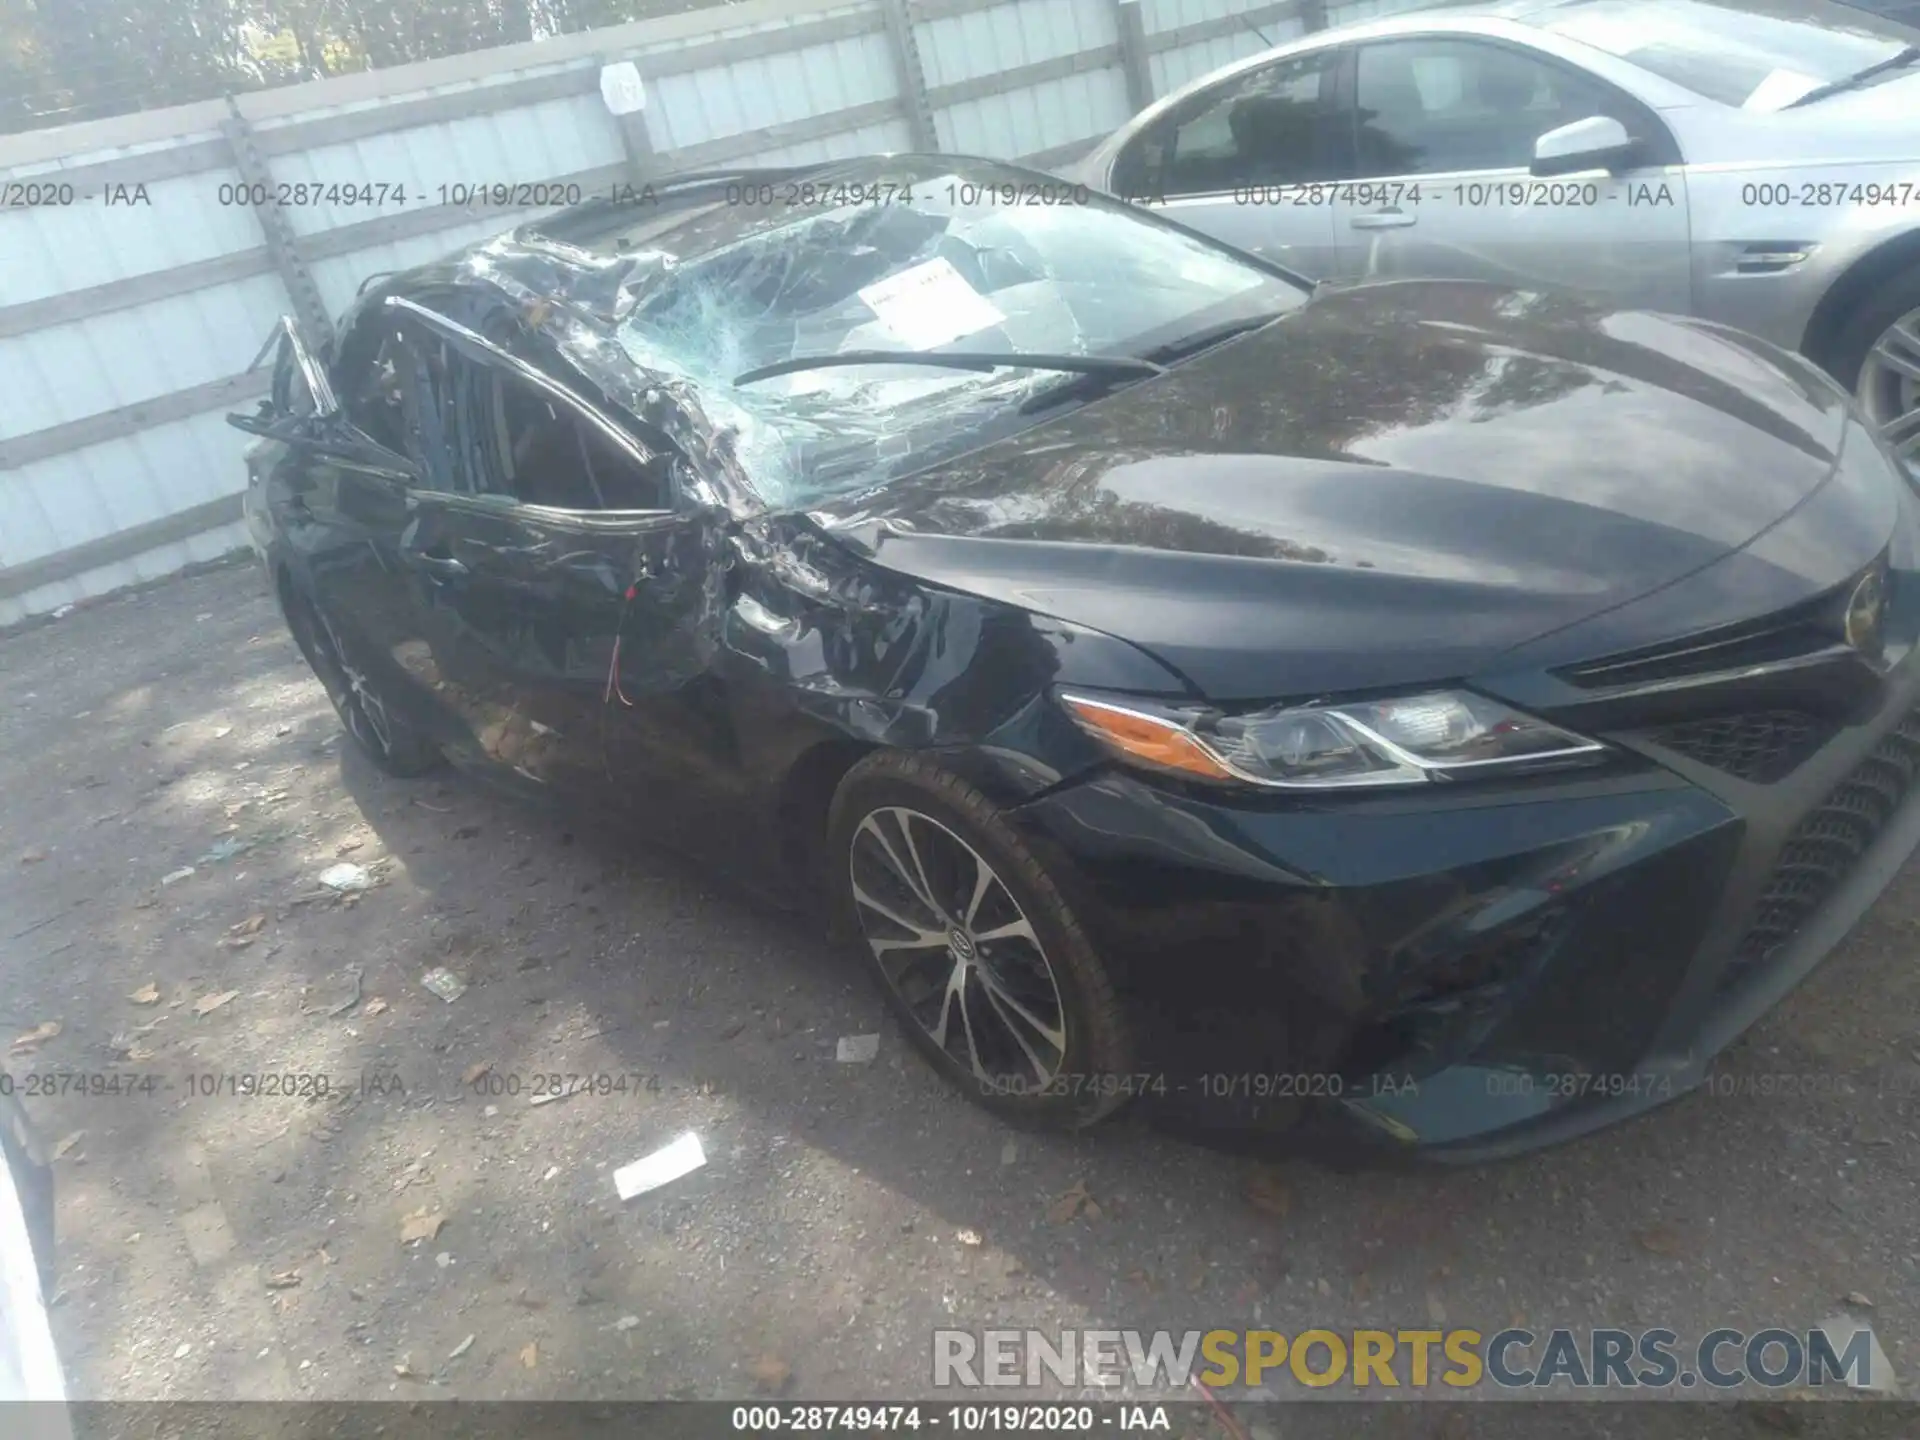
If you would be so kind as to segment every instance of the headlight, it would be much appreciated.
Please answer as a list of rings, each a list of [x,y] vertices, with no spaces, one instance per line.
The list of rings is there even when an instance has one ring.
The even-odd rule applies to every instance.
[[[1406,785],[1508,771],[1590,763],[1604,755],[1605,746],[1470,692],[1433,692],[1405,698],[1279,708],[1242,715],[1167,707],[1154,702],[1062,691],[1057,695],[1077,724],[1122,758],[1159,770],[1212,781],[1291,789]]]

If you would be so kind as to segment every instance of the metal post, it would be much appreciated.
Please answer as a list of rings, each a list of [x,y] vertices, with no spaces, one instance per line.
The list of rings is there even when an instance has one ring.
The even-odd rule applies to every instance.
[[[647,125],[644,106],[625,113],[612,113],[619,134],[631,185],[638,191],[654,178],[659,168],[657,154]],[[604,74],[606,67],[620,62],[603,55],[597,62]]]
[[[932,153],[940,149],[924,71],[908,0],[881,0],[885,23],[913,145],[917,151]]]
[[[253,133],[233,96],[227,97],[230,116],[220,126],[233,156],[235,168],[257,202],[252,207],[263,234],[268,254],[290,299],[292,311],[307,346],[318,353],[330,344],[334,333],[331,318],[299,250],[297,239],[283,209],[275,203],[275,184],[265,158],[254,141]]]
[[[1142,0],[1116,0],[1116,19],[1128,100],[1131,111],[1136,114],[1152,103],[1155,97],[1151,74]]]

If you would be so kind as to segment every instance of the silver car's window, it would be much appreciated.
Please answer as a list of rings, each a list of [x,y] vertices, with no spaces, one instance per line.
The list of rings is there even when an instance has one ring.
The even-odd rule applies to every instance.
[[[1337,60],[1335,51],[1289,59],[1249,71],[1193,99],[1136,139],[1115,168],[1115,186],[1123,194],[1169,197],[1221,193],[1246,187],[1296,184],[1336,178],[1337,132],[1329,78]]]
[[[1632,118],[1605,87],[1567,69],[1504,46],[1457,39],[1416,39],[1363,46],[1358,54],[1356,87],[1358,178],[1528,167],[1536,139],[1549,130],[1597,115],[1610,115],[1632,126]]]
[[[1896,55],[1903,47],[1920,41],[1920,32],[1848,5],[1752,1],[1723,5],[1700,0],[1591,0],[1542,12],[1535,20],[1543,27],[1627,61],[1712,100],[1732,106],[1762,110],[1780,109],[1817,87],[1848,78]]]

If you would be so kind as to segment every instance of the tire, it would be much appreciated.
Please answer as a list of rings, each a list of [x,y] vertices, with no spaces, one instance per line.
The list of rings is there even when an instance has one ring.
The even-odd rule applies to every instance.
[[[0,1163],[11,1170],[32,1247],[43,1296],[53,1293],[56,1269],[55,1250],[54,1181],[51,1166],[33,1128],[15,1097],[10,1094],[0,1094]]]
[[[1109,975],[1066,897],[996,806],[972,785],[924,756],[883,750],[853,766],[835,793],[829,816],[828,872],[838,927],[851,940],[914,1045],[950,1084],[985,1108],[1017,1124],[1049,1129],[1082,1129],[1112,1114],[1128,1097],[1134,1050],[1130,1027]]]
[[[1920,265],[1897,274],[1889,283],[1879,287],[1849,313],[1830,346],[1829,370],[1838,381],[1854,392],[1870,421],[1898,448],[1905,444],[1908,464],[1920,472],[1920,375],[1906,373],[1920,368]],[[1905,416],[1905,423],[1889,434],[1888,427]]]
[[[283,594],[284,610],[293,637],[352,739],[365,756],[382,772],[398,778],[410,778],[429,773],[444,763],[440,750],[418,730],[399,717],[367,676],[348,661],[337,631],[315,602],[290,587]]]

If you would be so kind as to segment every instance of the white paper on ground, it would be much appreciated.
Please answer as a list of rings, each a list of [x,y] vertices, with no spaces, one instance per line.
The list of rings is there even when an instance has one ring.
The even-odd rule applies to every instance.
[[[931,349],[1000,324],[1006,317],[987,299],[974,290],[947,259],[936,258],[900,272],[857,291],[888,331],[914,350]]]
[[[840,1037],[837,1044],[837,1060],[842,1063],[869,1063],[877,1057],[880,1036],[875,1033]]]
[[[1835,1356],[1844,1356],[1857,1335],[1865,1331],[1868,1352],[1866,1372],[1846,1371],[1844,1377],[1849,1388],[1897,1396],[1901,1389],[1889,1360],[1877,1337],[1870,1326],[1844,1313],[1830,1318],[1814,1328],[1824,1333]]]
[[[688,1174],[704,1165],[705,1157],[697,1133],[688,1132],[661,1149],[615,1171],[614,1180],[619,1198],[625,1200],[658,1188]]]

